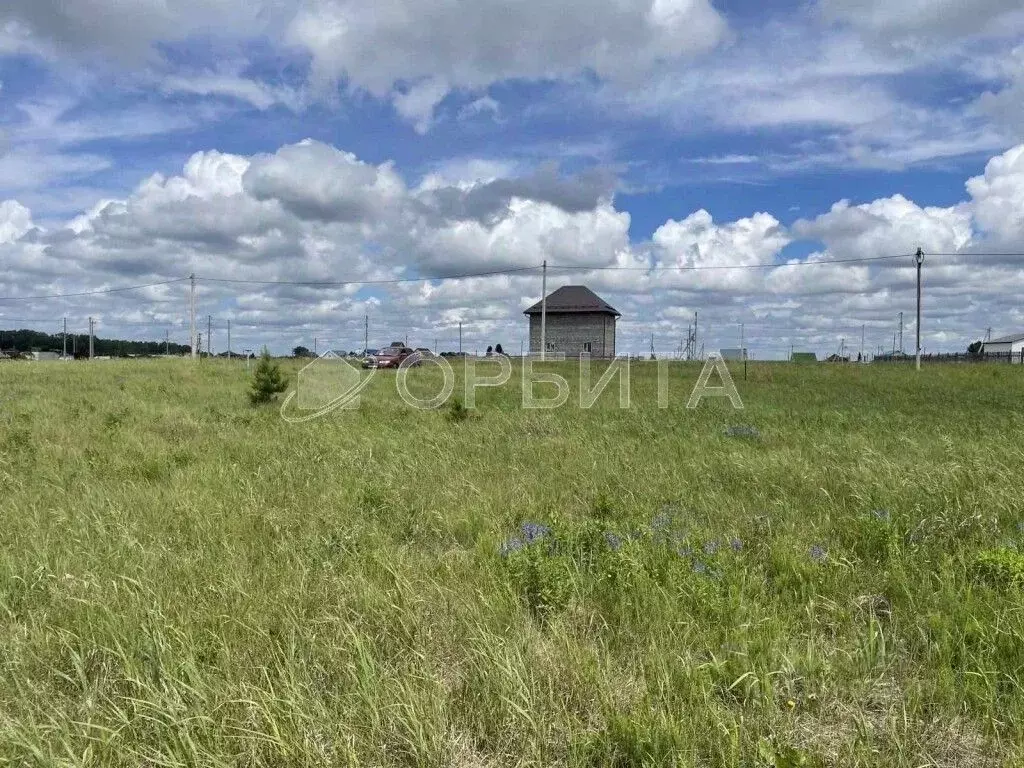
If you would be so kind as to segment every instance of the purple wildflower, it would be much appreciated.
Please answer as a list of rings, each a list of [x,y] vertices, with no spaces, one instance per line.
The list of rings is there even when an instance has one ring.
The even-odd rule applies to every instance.
[[[613,532],[607,531],[604,534],[605,539],[609,547],[614,551],[618,551],[622,545],[622,538]]]
[[[820,545],[816,544],[809,549],[809,555],[812,560],[816,562],[823,562],[827,557],[827,552],[825,548]]]
[[[703,550],[707,555],[712,556],[718,552],[719,546],[718,542],[714,540],[704,543]]]
[[[524,548],[524,542],[518,538],[514,538],[503,543],[500,548],[500,555],[504,558]]]
[[[711,568],[703,562],[695,561],[692,568],[693,572],[698,574],[705,575],[710,578],[715,579],[720,578],[720,572]]]
[[[666,531],[671,525],[671,517],[669,513],[663,511],[654,517],[651,523],[652,530],[657,531]]]
[[[877,519],[883,522],[888,523],[891,519],[891,515],[888,509],[877,509],[872,511],[872,515]]]
[[[520,530],[523,538],[527,544],[531,544],[549,535],[551,532],[550,528],[541,524],[529,522],[524,522],[521,526]]]
[[[693,557],[693,548],[688,545],[682,545],[678,547],[677,552],[681,557]]]
[[[741,540],[737,537],[733,537],[730,541],[730,545],[731,549],[735,552],[740,552],[743,548],[743,544]]]

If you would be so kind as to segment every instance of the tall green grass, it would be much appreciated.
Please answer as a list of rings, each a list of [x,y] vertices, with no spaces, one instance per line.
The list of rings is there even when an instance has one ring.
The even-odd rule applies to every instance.
[[[737,413],[721,399],[683,407],[700,369],[673,365],[669,409],[658,409],[654,365],[633,366],[633,408],[620,411],[613,385],[592,410],[523,411],[517,377],[504,388],[480,390],[467,416],[408,410],[381,371],[358,408],[301,425],[286,424],[274,408],[250,408],[244,362],[99,361],[93,363],[0,365],[0,763],[47,766],[634,766],[951,766],[1012,765],[1024,758],[1024,590],[1002,572],[1024,546],[1023,370],[1013,366],[897,367],[754,365],[736,382],[747,409]],[[433,394],[438,372],[425,368],[411,376],[414,390]]]

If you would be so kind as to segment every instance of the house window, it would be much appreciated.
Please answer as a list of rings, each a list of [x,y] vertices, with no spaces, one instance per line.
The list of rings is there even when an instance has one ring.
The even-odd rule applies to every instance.
[[[587,342],[583,343],[583,352],[587,353],[591,353],[592,351],[592,343],[590,342]]]

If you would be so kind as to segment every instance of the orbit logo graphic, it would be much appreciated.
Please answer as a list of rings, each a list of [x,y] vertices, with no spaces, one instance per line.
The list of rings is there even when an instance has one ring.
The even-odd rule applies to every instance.
[[[283,419],[290,423],[301,423],[320,418],[338,409],[354,409],[359,407],[361,393],[370,383],[377,372],[375,368],[363,368],[352,364],[348,359],[328,351],[313,360],[301,369],[297,376],[296,389],[288,394],[282,403],[280,413]],[[295,407],[289,413],[288,408],[293,402]]]

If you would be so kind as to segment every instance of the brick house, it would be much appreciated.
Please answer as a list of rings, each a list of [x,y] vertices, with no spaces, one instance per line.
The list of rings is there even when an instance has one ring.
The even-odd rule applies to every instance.
[[[574,358],[585,352],[596,358],[610,358],[615,357],[616,321],[621,314],[586,286],[562,286],[548,296],[546,302],[546,353],[562,353],[568,358]],[[529,349],[531,354],[539,354],[541,350],[541,301],[523,311],[530,318]]]

